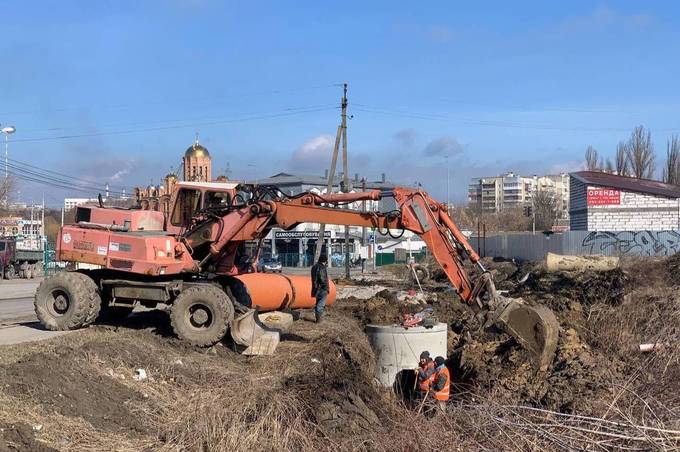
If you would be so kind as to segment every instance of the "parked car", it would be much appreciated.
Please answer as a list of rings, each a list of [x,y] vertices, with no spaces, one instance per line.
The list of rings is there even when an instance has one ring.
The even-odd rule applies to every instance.
[[[258,265],[257,270],[264,273],[268,272],[277,273],[275,272],[282,273],[282,264],[278,259],[274,258],[264,258],[259,261]]]

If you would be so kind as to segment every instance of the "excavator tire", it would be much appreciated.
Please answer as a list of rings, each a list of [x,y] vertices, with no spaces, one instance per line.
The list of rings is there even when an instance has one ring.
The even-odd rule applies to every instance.
[[[98,287],[90,277],[81,273],[71,272],[60,272],[42,281],[36,292],[34,303],[35,312],[40,322],[47,330],[72,330],[84,327],[91,323],[90,314],[93,309],[101,303],[101,297]]]
[[[173,303],[170,316],[173,330],[179,338],[197,346],[210,346],[223,339],[234,317],[234,307],[228,296],[220,287],[208,284],[188,288],[178,295]]]
[[[409,278],[412,283],[420,282],[421,284],[429,280],[430,276],[429,269],[425,266],[421,264],[412,264],[412,269],[409,269]],[[418,280],[416,280],[414,273],[417,275]]]

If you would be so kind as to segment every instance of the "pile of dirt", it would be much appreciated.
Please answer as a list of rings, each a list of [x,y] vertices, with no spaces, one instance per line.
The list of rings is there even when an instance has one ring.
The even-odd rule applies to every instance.
[[[24,423],[16,423],[10,424],[0,423],[0,452],[15,452],[19,451],[42,452],[56,452],[56,449],[50,447],[36,440],[34,436],[34,429]]]
[[[4,382],[4,392],[20,400],[32,399],[40,401],[43,408],[66,416],[79,416],[93,424],[100,425],[104,430],[121,433],[138,434],[146,431],[139,413],[133,412],[130,408],[144,399],[142,394],[104,375],[94,374],[86,367],[73,363],[72,357],[87,351],[66,347],[51,353],[39,353],[28,356],[10,365],[0,366],[0,381]]]
[[[598,303],[614,306],[622,305],[626,293],[628,277],[621,268],[607,271],[565,272],[549,272],[542,270],[531,272],[525,282],[516,286],[509,294],[513,297],[519,297],[541,303],[558,312],[571,310],[575,308],[574,304],[579,303],[581,307],[586,308]]]
[[[397,291],[393,289],[384,289],[367,299],[359,299],[355,297],[350,297],[340,300],[333,308],[350,316],[357,320],[363,327],[369,324],[378,324],[387,325],[400,323],[404,313],[416,313],[423,309],[422,305],[404,300],[400,302],[397,296]],[[429,298],[434,299],[434,295]]]

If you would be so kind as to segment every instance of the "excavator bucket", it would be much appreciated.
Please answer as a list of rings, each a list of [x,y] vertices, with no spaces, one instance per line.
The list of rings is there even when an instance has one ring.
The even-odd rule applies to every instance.
[[[513,337],[534,356],[534,366],[540,371],[544,371],[548,369],[554,358],[558,341],[559,325],[554,313],[549,309],[542,306],[530,306],[519,300],[506,298],[499,306],[495,320],[495,324]]]
[[[264,314],[259,314],[258,309],[251,309],[232,321],[231,330],[231,335],[235,343],[243,348],[242,353],[246,355],[272,355],[279,344],[280,338],[280,334],[287,331],[294,319],[291,314],[280,312],[271,312]]]

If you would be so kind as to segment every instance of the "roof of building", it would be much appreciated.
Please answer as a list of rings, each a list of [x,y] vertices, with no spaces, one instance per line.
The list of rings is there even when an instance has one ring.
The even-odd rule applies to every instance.
[[[310,175],[298,175],[282,172],[266,178],[246,182],[252,184],[256,183],[262,185],[305,185],[326,186],[328,182],[328,178],[324,176]],[[385,187],[394,187],[393,183],[389,181],[370,181],[366,180],[366,188],[371,189]],[[333,185],[338,187],[343,180],[342,176],[335,175]],[[361,183],[351,178],[350,183],[356,188],[360,187]]]
[[[205,182],[183,181],[177,182],[177,186],[181,187],[196,188],[200,188],[216,190],[225,189],[233,189],[238,186],[238,182]]]
[[[194,157],[211,157],[207,149],[196,141],[196,142],[187,149],[185,153],[185,158]]]
[[[579,172],[570,173],[571,176],[584,183],[591,185],[614,188],[627,191],[649,194],[674,198],[680,198],[680,186],[649,179],[641,179],[602,172],[592,171],[581,171]]]

